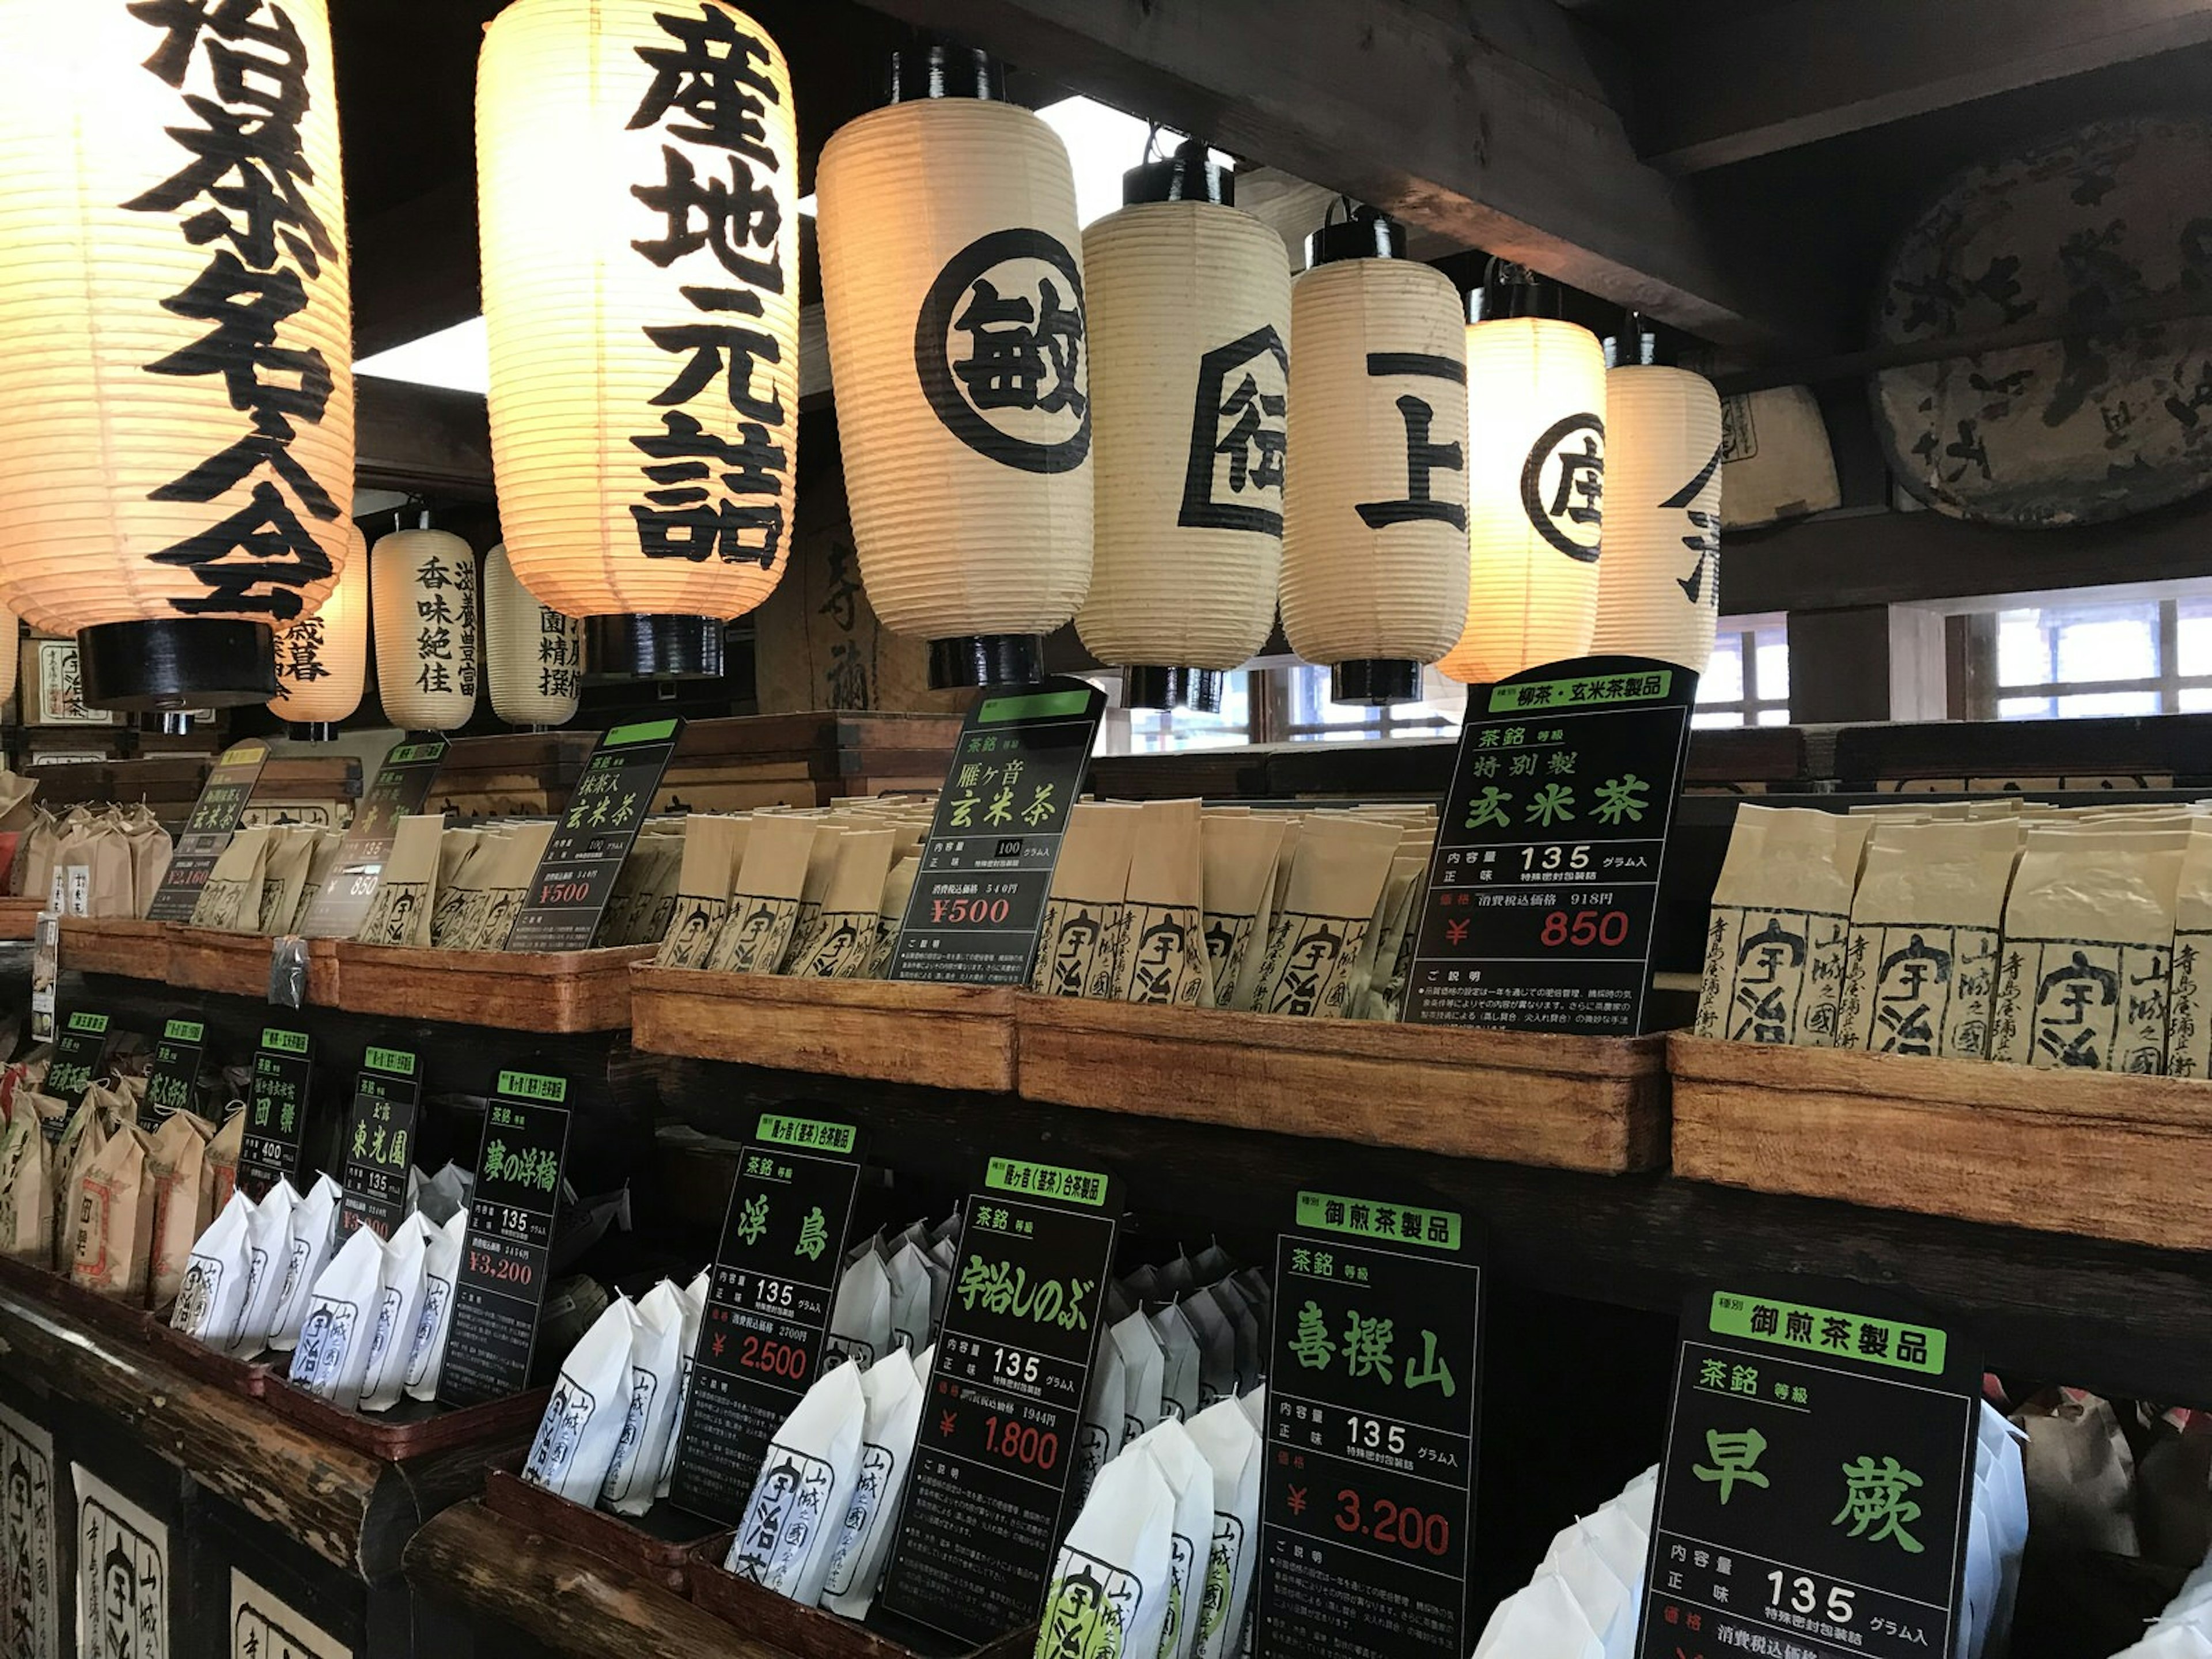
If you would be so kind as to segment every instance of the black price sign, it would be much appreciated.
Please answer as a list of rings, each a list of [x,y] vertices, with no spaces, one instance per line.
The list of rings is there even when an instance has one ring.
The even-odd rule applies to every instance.
[[[823,1369],[824,1344],[860,1166],[858,1132],[851,1125],[765,1113],[744,1153],[718,1249],[693,1363],[690,1399],[671,1486],[677,1504],[729,1526],[741,1519],[769,1442]]]
[[[1642,1026],[1662,855],[1679,790],[1698,676],[1679,666],[1637,657],[1593,657],[1540,666],[1488,687],[1474,687],[1431,862],[1406,993],[1406,1021],[1585,1036],[1637,1035]]]
[[[1685,1311],[1672,1420],[1660,1477],[1638,1651],[1642,1659],[1789,1650],[1809,1659],[1925,1659],[1953,1651],[1972,1497],[1980,1364],[1954,1334],[1881,1308],[1863,1288],[1801,1282],[1769,1295],[1740,1288],[1692,1297]]]
[[[604,733],[575,785],[569,804],[550,838],[522,908],[517,913],[504,945],[509,951],[550,952],[589,949],[638,832],[647,816],[684,722],[670,718],[616,727]]]
[[[407,1182],[420,1096],[417,1056],[410,1051],[373,1046],[368,1047],[346,1122],[340,1236],[364,1224],[387,1241],[405,1217]]]
[[[935,812],[889,971],[891,979],[980,984],[1025,984],[1072,805],[1079,793],[1106,702],[1105,695],[1085,683],[1061,676],[1024,693],[984,698],[968,716]]]
[[[276,1027],[264,1028],[254,1060],[248,1108],[237,1172],[237,1188],[257,1204],[281,1178],[299,1187],[303,1140],[312,1078],[312,1038],[308,1033]]]
[[[419,813],[432,788],[447,749],[446,739],[432,733],[410,733],[390,751],[362,798],[341,842],[337,860],[304,918],[301,932],[305,937],[351,939],[357,933],[379,884],[402,817]]]
[[[110,1025],[109,1015],[80,1010],[69,1015],[62,1024],[47,1070],[43,1091],[75,1110],[91,1085],[103,1072]]]
[[[928,1378],[915,1458],[880,1602],[890,1613],[975,1645],[1037,1619],[1055,1552],[1074,1516],[1070,1491],[1079,1417],[1097,1340],[1120,1208],[1118,1184],[1105,1174],[993,1157],[981,1189],[966,1200],[957,1274]]]
[[[1297,1198],[1296,1230],[1279,1236],[1265,1433],[1257,1632],[1260,1650],[1280,1659],[1340,1654],[1348,1635],[1395,1656],[1432,1654],[1459,1659],[1474,1645],[1466,1608],[1480,1388],[1483,1281],[1475,1249],[1458,1212],[1304,1191]]]
[[[197,1086],[204,1059],[204,1023],[187,1018],[167,1019],[154,1052],[140,1114],[140,1127],[150,1133],[175,1112],[196,1110]]]
[[[438,1395],[441,1402],[455,1407],[479,1404],[519,1393],[527,1386],[544,1295],[570,1116],[565,1106],[566,1080],[540,1074],[501,1071],[495,1096],[489,1101],[464,1250],[456,1281],[448,1345]]]
[[[214,866],[231,841],[269,757],[268,746],[258,741],[234,744],[220,757],[204,784],[183,834],[179,837],[168,870],[145,912],[147,920],[187,923]]]

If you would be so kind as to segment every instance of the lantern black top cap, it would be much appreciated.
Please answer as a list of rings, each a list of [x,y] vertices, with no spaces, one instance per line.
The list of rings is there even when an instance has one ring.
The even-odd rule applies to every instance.
[[[927,40],[893,53],[890,67],[886,102],[893,104],[933,99],[967,98],[998,102],[1005,99],[1005,65],[980,50],[941,40]]]
[[[1310,268],[1348,258],[1405,258],[1407,254],[1407,235],[1402,224],[1370,206],[1353,204],[1344,220],[1326,222],[1307,238],[1307,264]]]
[[[1232,167],[1212,161],[1208,145],[1196,137],[1182,143],[1170,156],[1146,162],[1124,173],[1124,204],[1191,200],[1234,206],[1234,174]]]

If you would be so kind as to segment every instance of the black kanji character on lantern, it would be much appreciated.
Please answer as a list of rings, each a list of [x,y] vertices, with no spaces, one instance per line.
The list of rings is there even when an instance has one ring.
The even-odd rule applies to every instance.
[[[1395,403],[1405,427],[1407,447],[1407,490],[1403,498],[1358,504],[1356,509],[1364,525],[1377,529],[1401,523],[1434,520],[1464,532],[1468,520],[1465,504],[1437,500],[1432,494],[1433,473],[1438,470],[1462,471],[1465,466],[1462,444],[1457,441],[1440,444],[1431,441],[1435,413],[1429,402],[1410,394],[1399,397]],[[1465,382],[1465,365],[1449,357],[1408,353],[1370,353],[1366,362],[1370,377],[1411,375]]]
[[[684,507],[632,505],[630,510],[637,526],[641,553],[647,558],[677,558],[696,563],[716,558],[723,563],[755,564],[764,569],[772,568],[780,546],[784,521],[780,502],[749,505],[724,501]],[[647,492],[649,503],[664,492]]]
[[[690,157],[675,147],[664,145],[665,183],[632,187],[632,195],[667,221],[661,238],[634,240],[631,246],[661,269],[702,248],[708,248],[728,273],[769,292],[783,292],[785,274],[775,250],[782,222],[774,190],[754,185],[752,171],[741,156],[729,155],[730,182],[711,176],[702,181]],[[757,258],[746,250],[756,247],[769,251],[768,258]]]
[[[952,327],[972,337],[969,357],[952,362],[951,371],[966,386],[969,398],[978,410],[1018,409],[1083,414],[1088,401],[1074,386],[1073,377],[1079,368],[1084,326],[1079,311],[1062,306],[1060,289],[1049,276],[1040,279],[1036,303],[1025,297],[1003,297],[989,277],[981,277],[971,284],[968,306],[954,319]]]
[[[1254,379],[1248,374],[1220,408],[1221,415],[1235,418],[1215,447],[1215,452],[1228,457],[1231,489],[1242,493],[1249,482],[1255,489],[1279,489],[1283,483],[1286,434],[1279,425],[1268,424],[1283,419],[1287,406],[1285,396],[1261,394]]]
[[[769,54],[762,41],[739,29],[735,15],[719,7],[702,7],[697,15],[655,14],[655,21],[678,46],[637,47],[637,55],[655,74],[629,125],[632,131],[656,125],[674,109],[697,125],[672,124],[666,131],[684,141],[713,145],[751,157],[773,169],[778,163],[766,140],[763,118],[767,105],[781,102],[781,94],[766,71]]]
[[[1567,416],[1547,428],[1531,447],[1522,468],[1521,500],[1528,521],[1551,546],[1579,562],[1595,562],[1599,559],[1603,470],[1603,422],[1598,414],[1585,412]],[[1544,490],[1545,477],[1555,460],[1559,469],[1555,487],[1547,496]],[[1589,539],[1582,540],[1577,531],[1588,531]]]
[[[642,468],[645,475],[657,485],[702,484],[718,470],[723,488],[736,495],[781,495],[783,482],[781,470],[787,465],[787,454],[765,425],[749,422],[738,423],[736,441],[707,431],[695,417],[678,410],[663,416],[664,431],[659,435],[631,438],[632,444],[657,463]],[[703,501],[707,492],[702,489],[690,492]]]
[[[755,362],[775,363],[781,362],[781,343],[769,333],[732,324],[702,322],[647,327],[643,331],[653,344],[673,355],[690,354],[690,359],[665,389],[650,401],[659,406],[684,405],[696,398],[719,374],[726,374],[727,396],[732,410],[765,423],[781,425],[784,413],[779,388],[771,381],[765,398],[755,393],[752,384]],[[745,290],[685,289],[682,292],[702,309],[759,317],[763,313],[759,296]]]
[[[1706,580],[1717,568],[1720,542],[1720,520],[1717,513],[1696,510],[1690,506],[1708,484],[1722,463],[1722,449],[1717,446],[1711,459],[1688,483],[1659,504],[1662,508],[1684,511],[1692,532],[1681,538],[1682,544],[1697,554],[1697,562],[1688,577],[1674,579],[1690,604],[1698,605],[1704,594]]]
[[[248,505],[205,531],[148,556],[152,562],[186,567],[211,590],[206,596],[169,601],[180,612],[229,611],[264,614],[276,621],[290,621],[305,608],[297,590],[329,579],[336,573],[328,556],[274,485],[264,482],[254,486]],[[250,591],[261,583],[276,584],[278,591],[257,595]],[[233,562],[233,553],[246,556]]]
[[[1185,526],[1255,530],[1279,535],[1281,528],[1280,500],[1286,446],[1287,353],[1274,328],[1266,325],[1205,354],[1200,363],[1183,490],[1176,522]],[[1226,458],[1225,489],[1220,463]]]

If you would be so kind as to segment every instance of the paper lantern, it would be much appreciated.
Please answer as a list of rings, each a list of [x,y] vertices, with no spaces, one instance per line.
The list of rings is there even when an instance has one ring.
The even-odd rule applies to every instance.
[[[478,665],[478,577],[473,552],[461,538],[446,532],[419,528],[393,532],[377,541],[371,554],[376,663],[381,704],[391,724],[409,730],[446,732],[465,726],[476,709]]]
[[[348,557],[339,582],[314,614],[279,626],[276,631],[274,657],[279,695],[269,702],[270,711],[294,725],[294,737],[325,740],[336,736],[335,727],[356,710],[364,693],[370,610],[370,562],[365,538],[356,526],[348,523]]]
[[[118,0],[0,6],[0,599],[46,630],[79,635],[86,700],[101,707],[154,710],[263,702],[274,692],[270,629],[313,609],[344,560],[354,447],[349,309],[337,125],[325,0],[206,5],[127,5]]]
[[[1291,461],[1285,496],[1281,606],[1290,645],[1306,661],[1330,665],[1335,700],[1378,704],[1419,699],[1420,666],[1442,656],[1462,630],[1467,597],[1468,395],[1462,305],[1449,280],[1431,267],[1405,259],[1403,228],[1365,208],[1310,239],[1308,270],[1292,283],[1292,353],[1289,398]]]
[[[798,411],[798,157],[789,72],[779,47],[756,22],[720,0],[517,0],[489,24],[477,70],[477,114],[483,290],[490,351],[489,415],[502,532],[516,576],[550,606],[586,621],[594,672],[677,676],[719,674],[725,622],[757,606],[781,578],[792,517]]]
[[[1613,368],[1606,376],[1606,458],[1604,540],[1593,652],[1656,657],[1702,673],[1713,648],[1718,609],[1723,420],[1719,398],[1711,384],[1695,373],[1662,365],[1632,365]]]
[[[1090,331],[1097,352],[1090,382],[1095,462],[1095,551],[1090,592],[1075,621],[1085,646],[1102,661],[1124,666],[1123,701],[1128,707],[1218,708],[1222,675],[1262,649],[1273,623],[1280,562],[1291,284],[1282,241],[1265,223],[1233,208],[1233,175],[1210,162],[1203,143],[1190,141],[1172,159],[1138,167],[1125,177],[1126,207],[1090,226],[1082,236]]]
[[[1521,316],[1481,320],[1466,328],[1470,417],[1468,506],[1470,577],[1462,633],[1438,668],[1451,679],[1488,684],[1534,665],[1588,654],[1595,617],[1606,480],[1605,369],[1602,346],[1589,331],[1555,319]]]
[[[1073,618],[1091,580],[1092,514],[1086,313],[1072,167],[1060,138],[1033,113],[994,99],[995,69],[978,55],[935,47],[901,56],[890,106],[862,115],[833,134],[820,155],[818,232],[828,340],[855,543],[868,595],[884,625],[930,641],[933,686],[1036,680],[1042,676],[1042,635]]]
[[[515,574],[504,544],[494,546],[485,557],[483,580],[485,648],[491,704],[499,719],[517,726],[559,726],[574,716],[578,705],[582,659],[581,623],[541,603]]]

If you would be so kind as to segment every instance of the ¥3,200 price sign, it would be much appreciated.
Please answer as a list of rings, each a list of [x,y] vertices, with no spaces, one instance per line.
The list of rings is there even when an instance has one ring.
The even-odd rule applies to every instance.
[[[550,1248],[559,1200],[570,1113],[565,1107],[566,1079],[534,1073],[501,1072],[496,1095],[489,1101],[463,1255],[456,1281],[450,1334],[438,1398],[449,1407],[480,1404],[521,1391],[528,1383],[548,1274]]]

